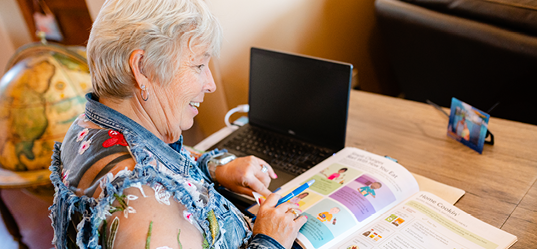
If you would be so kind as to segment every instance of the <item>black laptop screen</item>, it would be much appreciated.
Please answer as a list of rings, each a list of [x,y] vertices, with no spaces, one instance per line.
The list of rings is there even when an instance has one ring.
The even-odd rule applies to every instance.
[[[345,145],[345,139],[352,65],[343,63],[283,53],[255,48],[251,48],[249,96],[249,119],[251,124],[281,133],[290,135],[313,144],[330,148],[336,150],[342,149]]]

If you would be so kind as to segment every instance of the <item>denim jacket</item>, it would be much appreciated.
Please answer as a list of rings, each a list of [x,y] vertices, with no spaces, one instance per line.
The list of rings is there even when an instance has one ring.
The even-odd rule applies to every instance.
[[[283,248],[279,243],[270,237],[262,234],[258,234],[252,237],[249,225],[240,211],[229,201],[214,189],[214,184],[209,176],[207,163],[211,156],[218,152],[217,150],[205,153],[196,161],[182,145],[182,139],[172,144],[167,144],[137,123],[107,106],[100,104],[93,94],[89,92],[86,96],[87,102],[85,116],[94,123],[104,128],[114,130],[122,133],[128,145],[129,150],[136,163],[134,170],[122,170],[112,178],[103,177],[100,181],[102,192],[98,198],[86,196],[77,196],[74,191],[62,182],[62,171],[63,167],[61,159],[62,148],[60,143],[56,143],[50,169],[52,173],[50,177],[55,189],[54,204],[50,207],[52,224],[55,233],[53,243],[59,249],[68,248],[68,228],[71,223],[76,223],[76,245],[80,248],[101,248],[99,229],[110,214],[111,205],[115,201],[115,196],[122,195],[124,189],[142,184],[151,186],[158,184],[164,186],[167,192],[177,201],[184,205],[191,214],[198,228],[202,233],[211,247],[224,249],[233,248]],[[190,182],[194,182],[207,191],[208,200],[200,202],[199,197],[186,185]],[[211,234],[211,224],[207,218],[210,211],[214,212],[219,229],[216,235]]]

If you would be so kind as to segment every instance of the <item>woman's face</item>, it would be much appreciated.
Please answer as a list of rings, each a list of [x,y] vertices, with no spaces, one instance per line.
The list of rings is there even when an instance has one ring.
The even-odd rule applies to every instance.
[[[168,142],[173,142],[178,140],[182,130],[186,130],[192,127],[193,123],[193,119],[198,113],[198,107],[204,98],[204,94],[208,92],[213,92],[217,89],[209,68],[210,55],[203,46],[196,46],[191,49],[184,47],[178,72],[169,86],[159,89],[157,95],[164,94],[165,98],[159,97],[159,101],[164,102],[161,105],[165,111],[166,123],[165,131],[161,133]]]

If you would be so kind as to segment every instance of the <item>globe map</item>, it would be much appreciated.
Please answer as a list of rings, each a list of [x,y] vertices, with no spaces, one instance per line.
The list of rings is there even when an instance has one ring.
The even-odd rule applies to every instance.
[[[83,95],[91,90],[91,80],[88,67],[85,61],[83,49],[69,50],[56,45],[54,46],[41,44],[31,46],[18,52],[14,57],[18,59],[0,80],[0,168],[16,171],[28,171],[46,169],[50,166],[52,151],[55,141],[62,141],[66,132],[73,121],[84,109],[86,100]]]

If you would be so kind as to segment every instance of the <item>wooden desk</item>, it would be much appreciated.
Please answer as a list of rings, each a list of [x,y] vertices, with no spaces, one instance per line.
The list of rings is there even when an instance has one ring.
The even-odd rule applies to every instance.
[[[351,95],[346,145],[366,150],[379,155],[389,155],[412,172],[417,173],[437,181],[463,189],[467,192],[459,201],[456,206],[483,221],[516,235],[519,241],[511,248],[537,248],[537,126],[495,118],[490,119],[489,128],[494,135],[495,145],[485,145],[481,155],[447,136],[448,118],[438,110],[427,104],[353,90]],[[528,115],[536,115],[533,110],[528,110]]]

